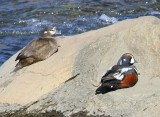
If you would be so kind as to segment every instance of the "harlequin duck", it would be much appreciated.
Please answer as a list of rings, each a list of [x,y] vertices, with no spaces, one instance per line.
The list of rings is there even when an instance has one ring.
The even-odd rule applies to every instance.
[[[56,34],[56,28],[54,27],[49,27],[49,29],[48,27],[46,31],[45,29],[43,36],[33,40],[25,47],[24,47],[17,57],[15,61],[19,60],[19,61],[16,65],[14,71],[14,72],[26,66],[30,65],[39,61],[45,60],[46,59],[58,51],[58,46],[57,41],[51,36],[55,34]]]
[[[119,89],[132,87],[133,86],[137,83],[138,79],[138,77],[139,73],[137,72],[136,68],[133,64],[138,62],[134,59],[134,58],[132,54],[128,53],[124,53],[126,54],[123,54],[120,58],[117,63],[117,65],[115,65],[105,73],[106,74],[102,77],[101,82],[101,86],[96,90],[96,94],[98,94],[102,93],[102,94]]]

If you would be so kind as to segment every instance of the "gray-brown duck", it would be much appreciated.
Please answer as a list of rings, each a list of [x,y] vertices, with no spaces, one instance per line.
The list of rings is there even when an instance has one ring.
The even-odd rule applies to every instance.
[[[56,34],[56,28],[54,27],[50,27],[49,29],[48,27],[46,31],[45,29],[43,36],[36,39],[34,39],[25,47],[24,47],[18,55],[15,61],[19,60],[19,61],[16,65],[14,71],[16,71],[24,67],[32,64],[46,59],[58,51],[58,46],[57,42],[52,35]]]

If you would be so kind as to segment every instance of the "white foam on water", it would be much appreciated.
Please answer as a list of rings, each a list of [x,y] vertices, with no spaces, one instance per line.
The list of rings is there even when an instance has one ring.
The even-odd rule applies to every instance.
[[[148,14],[155,15],[159,15],[160,13],[159,11],[152,11]]]
[[[109,23],[114,23],[112,24],[119,22],[117,21],[119,20],[114,17],[110,17],[104,14],[103,14],[98,18],[101,20],[105,21]]]

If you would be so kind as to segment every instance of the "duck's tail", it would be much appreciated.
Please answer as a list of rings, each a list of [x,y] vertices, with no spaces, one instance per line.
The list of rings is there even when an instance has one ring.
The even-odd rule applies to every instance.
[[[95,93],[96,95],[99,94],[103,94],[107,93],[111,91],[115,91],[117,89],[112,89],[107,86],[105,85],[107,84],[102,84],[101,86],[96,89]]]
[[[15,69],[11,72],[16,72],[23,67],[22,66],[20,63],[21,62],[18,62],[15,67]]]

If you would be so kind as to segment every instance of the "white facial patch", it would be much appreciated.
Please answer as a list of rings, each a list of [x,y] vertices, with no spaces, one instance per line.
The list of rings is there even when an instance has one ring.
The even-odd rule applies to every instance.
[[[54,35],[56,33],[56,29],[54,28],[49,31],[51,35]]]
[[[122,65],[122,61],[121,59],[119,65]]]
[[[44,31],[44,34],[47,34],[47,31]]]
[[[49,31],[51,35],[55,34],[55,31]]]
[[[132,65],[135,61],[133,57],[132,57],[130,62]]]

